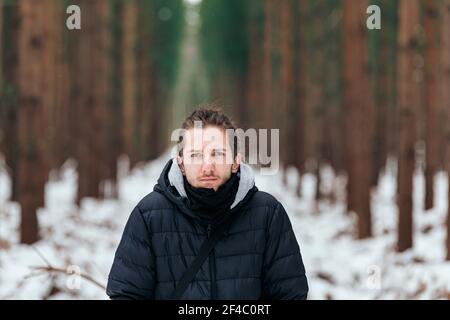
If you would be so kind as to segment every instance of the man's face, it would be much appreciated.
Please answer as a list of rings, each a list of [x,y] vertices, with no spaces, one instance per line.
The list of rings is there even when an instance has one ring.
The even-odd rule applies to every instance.
[[[182,157],[178,157],[178,163],[182,171],[190,185],[196,188],[213,188],[215,191],[230,178],[231,174],[237,172],[239,168],[240,160],[239,155],[233,160],[231,147],[224,129],[213,126],[209,126],[202,128],[193,128],[185,131],[183,152]]]

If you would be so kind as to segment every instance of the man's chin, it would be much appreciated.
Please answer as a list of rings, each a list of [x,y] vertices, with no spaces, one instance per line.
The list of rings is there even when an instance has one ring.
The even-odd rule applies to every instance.
[[[214,191],[217,191],[220,185],[221,184],[217,181],[213,181],[207,182],[201,181],[199,187],[204,188],[214,189]]]

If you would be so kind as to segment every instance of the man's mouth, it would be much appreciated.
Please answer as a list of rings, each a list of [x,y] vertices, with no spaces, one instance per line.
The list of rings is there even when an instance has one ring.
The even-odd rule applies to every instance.
[[[199,180],[203,182],[214,181],[218,179],[214,177],[213,177],[204,177],[206,178],[202,178]]]

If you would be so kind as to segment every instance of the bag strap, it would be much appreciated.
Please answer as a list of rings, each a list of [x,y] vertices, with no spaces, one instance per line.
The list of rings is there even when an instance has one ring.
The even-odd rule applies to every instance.
[[[183,275],[171,296],[171,299],[177,300],[181,298],[182,294],[184,293],[187,288],[189,284],[193,279],[208,256],[216,244],[231,220],[231,217],[229,217],[213,231],[212,236],[205,240],[202,245],[200,249],[198,254],[195,259]]]

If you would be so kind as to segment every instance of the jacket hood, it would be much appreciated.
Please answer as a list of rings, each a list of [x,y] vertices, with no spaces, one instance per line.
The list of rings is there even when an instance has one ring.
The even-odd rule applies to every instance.
[[[155,185],[154,190],[163,194],[184,213],[195,218],[201,218],[193,212],[186,206],[185,201],[188,198],[184,186],[183,175],[175,158],[173,158],[168,161],[159,177],[157,185]],[[251,167],[241,161],[239,172],[240,177],[238,189],[234,200],[230,207],[230,214],[238,210],[245,204],[258,189],[255,185],[255,178]]]

